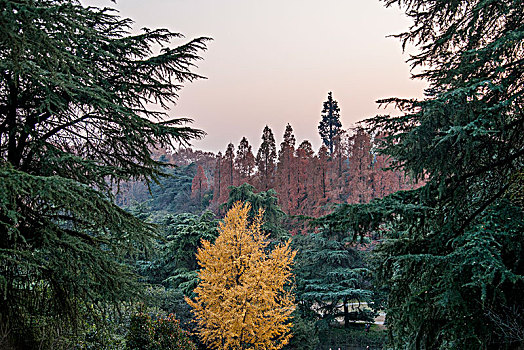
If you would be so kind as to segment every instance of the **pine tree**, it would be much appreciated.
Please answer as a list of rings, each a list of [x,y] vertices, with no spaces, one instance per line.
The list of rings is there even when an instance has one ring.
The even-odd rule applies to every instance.
[[[229,197],[227,201],[223,206],[229,210],[239,201],[249,203],[252,209],[248,218],[253,219],[260,210],[264,211],[262,229],[266,232],[271,240],[281,242],[285,239],[287,239],[287,233],[282,226],[282,222],[285,215],[278,203],[277,193],[272,188],[267,191],[255,192],[255,188],[249,184],[243,184],[237,187],[231,187],[229,193]]]
[[[232,207],[219,227],[219,235],[214,244],[204,241],[196,256],[201,267],[199,275],[201,281],[195,291],[196,296],[194,300],[186,299],[191,306],[198,322],[199,334],[204,343],[215,349],[279,349],[289,342],[291,325],[290,318],[294,308],[294,298],[291,290],[285,287],[292,281],[291,269],[295,253],[290,248],[288,243],[275,248],[269,253],[265,252],[268,244],[265,235],[261,233],[261,225],[262,211],[250,225],[248,222],[249,204],[237,203]]]
[[[12,327],[10,335],[17,346],[45,346],[55,333],[66,333],[80,321],[82,310],[90,310],[92,303],[115,303],[127,299],[139,291],[136,281],[124,259],[139,247],[149,243],[153,229],[111,203],[113,184],[124,180],[155,179],[162,175],[161,164],[152,158],[153,146],[167,147],[179,143],[187,144],[193,138],[202,136],[203,132],[181,125],[189,119],[164,120],[169,116],[164,111],[147,107],[152,102],[165,109],[175,102],[183,83],[201,77],[191,71],[207,39],[198,38],[173,48],[170,43],[182,35],[165,30],[146,30],[136,35],[130,35],[131,20],[120,18],[113,10],[84,7],[77,1],[53,0],[43,1],[3,1],[0,31],[0,170],[0,309],[0,328]],[[160,54],[153,55],[153,45],[161,47]]]
[[[319,124],[318,128],[321,139],[322,137],[323,143],[329,148],[330,156],[333,152],[335,147],[335,143],[336,137],[341,131],[342,125],[340,121],[340,110],[338,106],[338,102],[332,98],[332,92],[328,92],[328,100],[323,103],[322,118]]]
[[[276,149],[275,140],[272,132],[270,128],[266,125],[263,131],[262,138],[262,143],[257,153],[256,159],[256,163],[258,170],[260,178],[261,188],[265,190],[269,189],[272,185],[274,178],[276,154]]]
[[[211,212],[206,211],[201,215],[197,215],[189,213],[185,213],[174,215],[169,214],[162,217],[158,222],[162,230],[162,237],[165,243],[161,245],[157,251],[157,255],[152,261],[145,264],[145,268],[142,269],[141,274],[147,278],[149,283],[159,284],[183,290],[186,295],[190,295],[198,282],[196,271],[198,267],[196,259],[197,250],[201,245],[202,240],[213,242],[218,235],[217,227],[218,221]]]

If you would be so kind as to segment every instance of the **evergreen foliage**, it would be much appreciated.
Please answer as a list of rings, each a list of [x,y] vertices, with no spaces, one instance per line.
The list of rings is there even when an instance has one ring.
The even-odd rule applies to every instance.
[[[387,239],[377,250],[377,285],[389,292],[387,318],[393,346],[418,349],[456,349],[515,348],[523,344],[524,339],[518,336],[524,328],[522,293],[524,289],[524,235],[521,177],[524,158],[524,84],[524,13],[521,1],[456,1],[386,0],[386,5],[400,4],[414,21],[407,33],[398,35],[405,45],[413,41],[421,50],[410,59],[412,67],[425,69],[415,76],[429,81],[427,98],[422,101],[391,99],[380,102],[394,103],[405,112],[400,117],[380,116],[367,121],[371,132],[384,134],[381,151],[393,157],[393,166],[405,169],[416,179],[425,179],[426,184],[417,190],[399,193],[368,205],[344,207],[339,213],[359,220],[346,226],[355,232],[378,228],[383,221]]]
[[[205,48],[206,38],[197,38],[177,47],[170,47],[172,41],[182,36],[167,30],[146,30],[136,35],[129,35],[131,20],[120,18],[113,10],[84,7],[77,1],[53,0],[25,0],[21,1],[1,1],[0,56],[0,238],[0,310],[2,327],[10,327],[12,337],[19,346],[35,346],[36,342],[44,344],[59,326],[66,333],[78,323],[81,305],[104,303],[116,303],[138,293],[131,270],[124,265],[124,259],[149,241],[154,230],[110,202],[112,183],[133,179],[156,180],[162,173],[159,162],[152,159],[151,150],[155,144],[163,147],[202,136],[204,132],[181,125],[189,119],[166,119],[167,113],[147,108],[150,102],[166,108],[177,99],[182,84],[201,77],[192,71],[199,52]],[[160,54],[153,54],[153,44],[162,47]]]
[[[230,187],[229,197],[227,202],[223,204],[225,208],[230,209],[238,202],[242,202],[249,203],[252,209],[250,213],[250,218],[252,219],[256,217],[257,213],[261,210],[264,212],[263,219],[263,223],[262,227],[265,233],[266,231],[272,239],[281,241],[285,240],[287,235],[285,230],[282,227],[282,221],[286,213],[284,213],[278,204],[277,194],[273,189],[263,192],[255,193],[255,188],[248,184],[243,184],[237,187]]]
[[[328,100],[323,103],[322,118],[318,126],[319,134],[325,146],[329,148],[330,155],[332,155],[335,147],[335,143],[337,136],[341,133],[341,129],[342,125],[340,121],[340,109],[338,106],[338,102],[332,98],[332,92],[328,92]]]
[[[187,332],[181,329],[179,323],[174,314],[170,314],[166,317],[161,316],[155,319],[144,313],[139,313],[132,316],[130,322],[130,328],[126,338],[126,350],[155,350],[159,349],[166,350],[196,350],[195,344],[191,341]]]
[[[297,251],[296,263],[297,299],[303,313],[307,315],[314,311],[316,319],[321,321],[323,327],[329,326],[337,318],[343,318],[344,327],[349,327],[350,322],[358,320],[372,321],[374,315],[361,307],[361,303],[372,303],[371,274],[362,259],[362,253],[348,244],[349,239],[343,239],[344,235],[330,235],[328,230],[321,233],[311,233],[307,235],[298,235],[294,237],[293,246]],[[357,303],[356,307],[349,307],[350,303]]]
[[[189,213],[183,213],[175,215],[169,214],[163,217],[159,223],[164,236],[164,240],[159,247],[156,255],[149,264],[147,263],[141,268],[141,274],[147,277],[149,282],[156,284],[160,284],[182,290],[187,296],[191,294],[198,281],[196,274],[197,267],[196,254],[198,249],[201,245],[202,239],[213,243],[218,235],[217,227],[218,221],[211,212],[207,211],[200,216]]]
[[[143,203],[150,207],[151,211],[165,212],[175,214],[187,212],[196,213],[201,211],[201,201],[209,202],[209,198],[206,198],[206,192],[203,193],[201,198],[192,196],[192,189],[193,179],[196,175],[198,171],[198,167],[194,162],[186,166],[171,168],[164,168],[163,171],[167,176],[154,183],[149,186],[150,192],[149,199]]]

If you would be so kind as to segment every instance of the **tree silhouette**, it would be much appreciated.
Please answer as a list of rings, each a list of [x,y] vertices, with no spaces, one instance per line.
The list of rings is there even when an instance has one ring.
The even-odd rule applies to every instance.
[[[332,92],[328,92],[328,100],[323,103],[322,118],[319,124],[318,128],[320,136],[322,139],[324,144],[328,147],[330,155],[333,154],[334,149],[335,145],[336,136],[341,132],[342,125],[340,121],[340,110],[338,106],[338,102],[332,98]]]

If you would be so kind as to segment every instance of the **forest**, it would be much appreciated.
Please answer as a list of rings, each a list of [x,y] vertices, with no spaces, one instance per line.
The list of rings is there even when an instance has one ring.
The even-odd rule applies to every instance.
[[[90,7],[77,0],[0,0],[0,349],[7,349],[438,349],[524,349],[524,6],[521,0],[379,0],[386,7],[399,6],[411,21],[408,31],[395,35],[401,46],[412,45],[419,50],[408,58],[413,77],[429,83],[422,99],[386,98],[376,103],[396,107],[397,115],[379,115],[344,128],[336,92],[328,92],[318,110],[318,133],[323,145],[315,150],[309,140],[297,140],[291,123],[287,123],[279,146],[269,125],[264,126],[257,151],[245,136],[236,144],[224,142],[224,152],[206,152],[192,147],[190,142],[205,137],[205,131],[192,127],[190,118],[171,118],[169,110],[186,84],[205,78],[196,67],[212,38],[188,38],[164,28],[132,32],[132,21],[109,8]]]

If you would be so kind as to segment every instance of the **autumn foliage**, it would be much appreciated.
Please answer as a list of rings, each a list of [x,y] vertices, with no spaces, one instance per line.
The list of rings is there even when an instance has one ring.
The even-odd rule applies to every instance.
[[[335,204],[346,203],[366,203],[375,198],[380,198],[399,190],[410,189],[417,186],[400,170],[387,170],[391,165],[389,159],[375,151],[383,135],[371,135],[362,128],[354,128],[347,131],[338,131],[332,140],[333,152],[324,144],[316,153],[309,141],[305,140],[297,146],[292,127],[288,123],[277,154],[275,142],[271,129],[266,126],[263,131],[262,142],[255,159],[248,141],[244,136],[238,147],[237,155],[233,161],[233,145],[229,144],[224,156],[219,151],[213,173],[213,201],[217,207],[228,200],[229,186],[237,186],[247,183],[255,187],[256,191],[265,191],[272,189],[276,190],[280,207],[287,215],[303,215],[317,217],[329,213]]]
[[[192,182],[191,191],[192,189],[191,196],[194,197],[198,197],[199,200],[201,200],[203,192],[205,192],[208,188],[208,180],[201,165],[199,165],[197,169],[197,173],[193,179]]]
[[[192,300],[185,298],[192,308],[197,320],[200,336],[203,342],[215,349],[280,349],[290,341],[291,315],[294,309],[294,296],[289,285],[293,278],[291,270],[295,252],[290,249],[289,242],[275,248],[268,253],[268,241],[266,235],[261,232],[261,210],[252,223],[247,222],[250,205],[237,202],[228,212],[224,220],[219,226],[220,235],[213,244],[204,240],[197,254],[197,259],[201,269],[199,273],[200,283],[194,291],[197,296]]]

